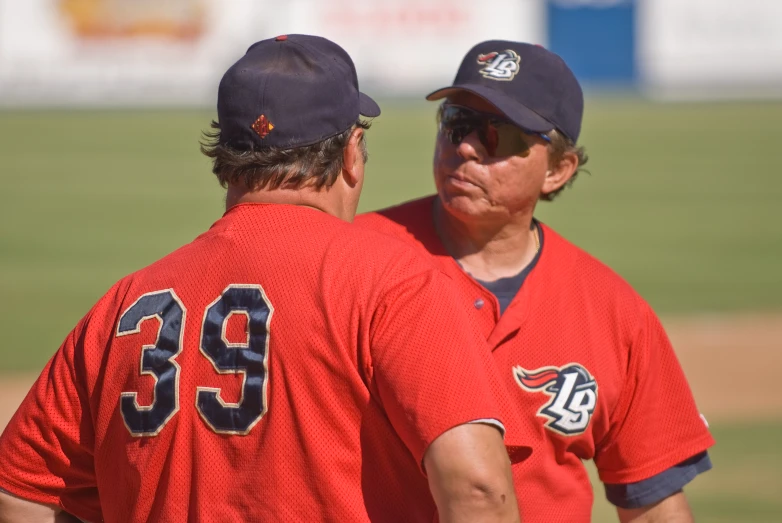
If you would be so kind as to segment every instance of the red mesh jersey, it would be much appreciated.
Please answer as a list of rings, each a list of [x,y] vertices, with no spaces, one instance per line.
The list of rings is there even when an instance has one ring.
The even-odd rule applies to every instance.
[[[119,281],[75,327],[45,369],[0,439],[0,488],[30,500],[58,505],[84,520],[115,522],[170,521],[432,521],[434,508],[420,464],[428,444],[447,429],[475,419],[502,418],[493,389],[499,379],[486,350],[475,351],[475,343],[485,343],[471,330],[446,276],[404,244],[341,221],[318,211],[294,205],[236,205],[199,238],[150,266]]]
[[[431,255],[450,276],[473,323],[488,341],[501,375],[523,418],[537,421],[542,437],[534,446],[531,458],[513,466],[514,483],[525,523],[582,522],[590,521],[593,493],[582,460],[594,459],[603,483],[630,483],[647,479],[710,447],[714,443],[696,408],[689,386],[663,328],[651,308],[622,279],[604,265],[543,225],[544,241],[538,262],[501,318],[497,299],[461,269],[446,252],[433,228],[432,196],[386,210],[357,217],[356,223],[404,239]]]

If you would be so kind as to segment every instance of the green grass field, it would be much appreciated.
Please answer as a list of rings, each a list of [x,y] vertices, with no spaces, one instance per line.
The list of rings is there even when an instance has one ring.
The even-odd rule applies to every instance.
[[[782,137],[782,103],[663,105],[628,99],[590,98],[581,142],[588,148],[590,175],[584,175],[556,202],[540,206],[539,217],[616,269],[648,299],[657,311],[665,314],[782,309],[782,181],[774,155]],[[212,116],[209,111],[30,112],[0,111],[0,328],[4,334],[0,374],[41,368],[72,326],[113,282],[194,238],[222,214],[222,193],[196,143]],[[694,483],[688,492],[701,522],[782,521],[782,452],[782,413],[769,413],[769,421],[752,425],[719,424],[713,428],[719,443],[712,453],[716,469]],[[434,133],[433,104],[389,102],[369,133],[370,161],[362,210],[370,210],[432,192],[430,165]],[[611,511],[597,502],[594,521],[612,521]]]

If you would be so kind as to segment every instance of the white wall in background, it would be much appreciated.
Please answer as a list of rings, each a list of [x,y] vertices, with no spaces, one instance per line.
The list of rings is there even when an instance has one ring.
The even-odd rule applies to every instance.
[[[356,61],[362,88],[375,95],[409,95],[418,97],[452,80],[462,56],[477,41],[493,38],[520,39],[544,44],[544,0],[494,0],[490,2],[467,0],[197,0],[0,0],[0,106],[70,105],[213,105],[219,77],[254,41],[287,33],[311,33],[328,37],[343,46]]]
[[[782,96],[782,0],[639,0],[638,23],[638,62],[643,90],[653,96],[672,99],[701,99],[735,97],[745,98]]]

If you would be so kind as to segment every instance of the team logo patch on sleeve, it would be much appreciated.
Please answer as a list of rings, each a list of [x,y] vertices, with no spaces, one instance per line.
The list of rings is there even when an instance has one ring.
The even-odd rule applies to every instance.
[[[545,367],[533,370],[526,370],[519,366],[513,368],[514,377],[518,385],[523,389],[530,392],[543,392],[551,396],[550,400],[539,409],[537,415],[547,419],[546,427],[554,432],[567,436],[572,436],[584,433],[590,421],[597,403],[598,384],[584,367],[576,363],[570,363],[561,367]]]
[[[483,65],[479,72],[485,78],[502,81],[509,81],[513,79],[519,71],[520,57],[514,50],[506,50],[501,52],[491,52],[484,54],[479,54],[477,58],[477,63]]]

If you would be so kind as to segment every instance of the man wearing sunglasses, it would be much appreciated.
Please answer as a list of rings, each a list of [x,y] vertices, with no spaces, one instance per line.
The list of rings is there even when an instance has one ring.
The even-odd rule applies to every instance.
[[[453,85],[430,93],[428,100],[441,100],[433,168],[437,194],[357,218],[359,224],[400,237],[429,254],[448,273],[475,326],[486,338],[500,372],[522,415],[537,421],[541,436],[530,459],[513,467],[516,491],[525,522],[589,522],[594,495],[582,460],[593,460],[621,522],[693,521],[682,488],[700,473],[712,468],[706,451],[714,442],[696,407],[689,386],[662,326],[648,304],[613,271],[532,217],[538,200],[551,200],[574,180],[588,157],[578,143],[583,111],[583,91],[563,59],[539,46],[507,41],[489,41],[478,44],[465,55]]]

